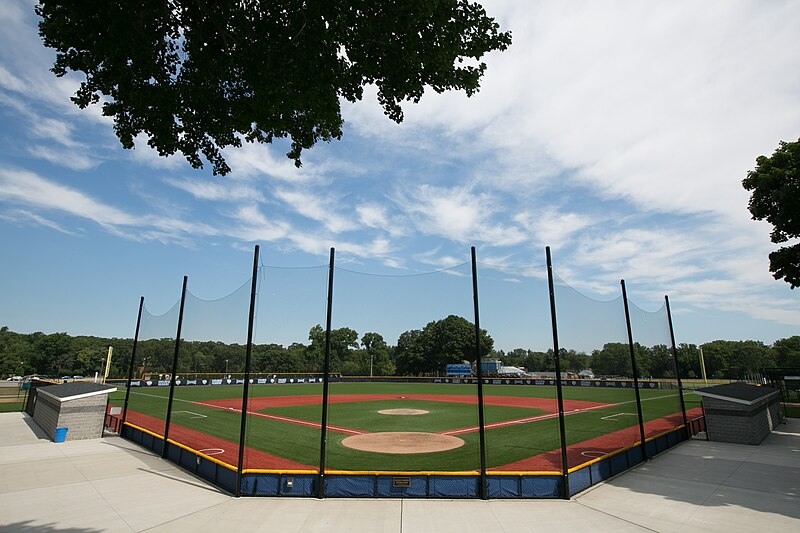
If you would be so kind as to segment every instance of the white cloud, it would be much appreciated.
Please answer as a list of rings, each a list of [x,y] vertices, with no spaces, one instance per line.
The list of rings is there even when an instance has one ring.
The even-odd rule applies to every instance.
[[[98,201],[83,192],[51,181],[29,171],[0,168],[0,200],[57,212],[61,212],[94,222],[113,234],[134,240],[153,239],[165,242],[189,242],[193,236],[211,236],[219,234],[218,229],[203,223],[189,222],[175,218],[153,215],[138,216]]]
[[[88,170],[97,166],[101,161],[90,157],[78,150],[60,149],[50,146],[38,145],[28,146],[28,152],[33,156],[48,161],[54,165],[63,166],[77,171]]]
[[[407,219],[412,220],[420,232],[430,235],[440,236],[459,243],[482,241],[498,246],[509,246],[521,244],[526,238],[519,228],[494,221],[492,217],[498,210],[504,215],[510,215],[497,205],[497,201],[487,193],[476,193],[469,187],[456,187],[446,188],[422,184],[413,189],[405,189],[403,193],[397,192],[392,199],[405,211]]]
[[[27,210],[16,210],[9,213],[8,215],[0,214],[0,218],[13,222],[18,222],[22,220],[28,220],[38,225],[52,229],[61,233],[73,236],[78,236],[77,233],[66,229],[57,223],[42,216]]]
[[[260,192],[253,188],[236,181],[219,178],[213,181],[188,178],[181,179],[173,178],[168,178],[163,181],[172,186],[189,193],[195,198],[202,200],[232,202],[245,200],[255,202],[264,202],[264,197]]]
[[[4,89],[22,93],[25,89],[25,83],[6,69],[1,63],[0,66],[0,86]]]
[[[231,169],[231,173],[228,177],[235,179],[248,178],[263,175],[290,183],[306,181],[312,177],[308,169],[308,163],[298,170],[293,161],[284,156],[275,158],[272,153],[272,149],[266,145],[249,143],[245,141],[240,148],[231,147],[224,149],[223,154]]]
[[[334,233],[339,233],[352,230],[358,227],[356,223],[352,220],[335,212],[332,204],[335,202],[328,198],[323,199],[312,193],[306,191],[296,190],[280,189],[275,192],[275,196],[290,206],[294,211],[307,218],[320,222],[329,230]]]

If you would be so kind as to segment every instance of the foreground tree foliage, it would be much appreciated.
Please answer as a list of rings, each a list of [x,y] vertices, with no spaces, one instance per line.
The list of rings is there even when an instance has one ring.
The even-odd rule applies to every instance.
[[[744,188],[752,193],[748,206],[754,220],[765,220],[773,225],[771,241],[777,244],[800,238],[800,139],[796,142],[788,142],[781,141],[779,147],[771,157],[761,156],[756,159],[757,165],[742,182]],[[784,279],[793,289],[800,286],[800,242],[782,248],[769,254],[771,271],[775,279]]]
[[[228,146],[241,146],[241,140],[270,143],[276,138],[291,138],[291,148],[287,155],[299,167],[301,152],[320,141],[342,138],[341,98],[354,103],[363,97],[364,86],[374,84],[386,116],[398,123],[403,120],[402,101],[418,102],[428,86],[437,92],[462,89],[469,96],[475,92],[487,66],[479,60],[490,51],[507,49],[511,42],[510,33],[503,31],[478,3],[468,0],[414,0],[392,1],[352,0],[111,0],[41,0],[35,10],[42,19],[38,28],[45,45],[57,51],[53,72],[62,77],[69,71],[82,72],[86,77],[72,100],[82,108],[102,102],[103,114],[114,118],[116,133],[124,148],[133,148],[136,136],[143,132],[161,156],[181,152],[194,168],[202,167],[201,154],[212,164],[214,173],[225,174],[230,170],[219,150]]]

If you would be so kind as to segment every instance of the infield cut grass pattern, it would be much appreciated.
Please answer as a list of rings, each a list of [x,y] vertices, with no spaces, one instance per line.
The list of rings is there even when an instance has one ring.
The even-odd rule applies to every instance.
[[[326,466],[331,469],[370,471],[471,471],[479,468],[478,417],[475,385],[396,383],[331,383],[330,388],[329,425],[338,428],[328,430]],[[533,468],[550,471],[560,471],[559,436],[554,387],[488,385],[484,387],[487,454],[487,468],[502,468],[520,463],[522,470]],[[322,386],[318,384],[288,384],[284,385],[252,385],[246,440],[247,447],[317,469],[319,458]],[[628,389],[565,387],[564,392],[568,444],[578,446],[583,442],[627,430],[638,440],[638,417],[625,415],[636,412],[633,390]],[[180,387],[176,392],[171,423],[235,444],[239,433],[242,385]],[[461,447],[450,451],[413,455],[389,454],[351,450],[340,443],[354,432],[402,431],[449,432],[467,428],[474,430],[456,434],[466,443]],[[653,428],[668,428],[681,423],[679,399],[676,390],[641,390],[645,422],[653,421]],[[156,420],[165,419],[168,388],[133,388],[128,409]],[[379,414],[380,410],[399,408],[421,409],[430,412],[424,415],[400,416]],[[297,397],[298,406],[289,399],[281,405],[269,406],[256,410],[259,399]],[[414,395],[451,396],[451,402],[416,399]],[[112,395],[112,405],[122,405],[124,389]],[[249,461],[247,468],[275,468],[265,460],[265,464]],[[336,396],[356,395],[350,402],[336,403]],[[695,406],[696,395],[687,394],[687,410]],[[367,395],[388,395],[394,398],[374,400]],[[492,398],[500,400],[515,405],[493,405]],[[590,458],[579,456],[571,466]],[[541,457],[540,462],[530,462],[531,457]],[[529,400],[530,406],[519,405]]]

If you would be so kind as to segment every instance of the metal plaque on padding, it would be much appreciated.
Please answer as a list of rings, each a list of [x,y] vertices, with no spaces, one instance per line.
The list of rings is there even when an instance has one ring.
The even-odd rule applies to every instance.
[[[406,488],[410,486],[410,477],[393,477],[392,484],[394,488]]]

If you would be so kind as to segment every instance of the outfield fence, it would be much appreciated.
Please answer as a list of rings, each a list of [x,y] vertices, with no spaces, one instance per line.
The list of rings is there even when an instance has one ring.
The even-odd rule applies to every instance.
[[[591,300],[554,274],[548,248],[546,268],[514,267],[478,263],[473,247],[471,261],[436,271],[397,275],[378,275],[335,266],[333,248],[328,265],[294,268],[261,265],[257,246],[251,278],[230,294],[216,300],[201,300],[188,289],[188,278],[184,276],[180,299],[166,314],[152,314],[140,299],[133,353],[118,416],[106,417],[126,437],[238,496],[462,498],[568,498],[703,431],[702,413],[696,404],[685,405],[668,300],[655,312],[644,311],[628,300],[624,280],[619,297],[609,301]],[[480,362],[490,354],[493,340],[507,346],[551,345],[551,375],[505,377],[487,374]],[[287,373],[280,358],[261,351],[254,360],[252,345],[284,345],[307,334],[311,344],[302,352],[308,371]],[[593,364],[613,366],[621,377],[607,379],[582,378],[562,372],[562,365],[576,352],[592,353]],[[201,350],[182,358],[181,347],[185,342],[224,344],[222,375],[193,372],[204,356]],[[470,362],[475,375],[415,378],[383,376],[391,368],[402,372],[436,372],[455,359]],[[660,379],[644,379],[639,370],[644,349],[659,366]],[[397,340],[394,361],[382,336]],[[170,361],[168,370],[151,371],[155,361]],[[421,357],[420,346],[427,346],[435,356]],[[353,377],[353,370],[367,368],[371,374]],[[353,360],[351,347],[358,345],[360,360]],[[363,336],[360,343],[356,332],[382,332]],[[319,325],[305,331],[296,324]]]

